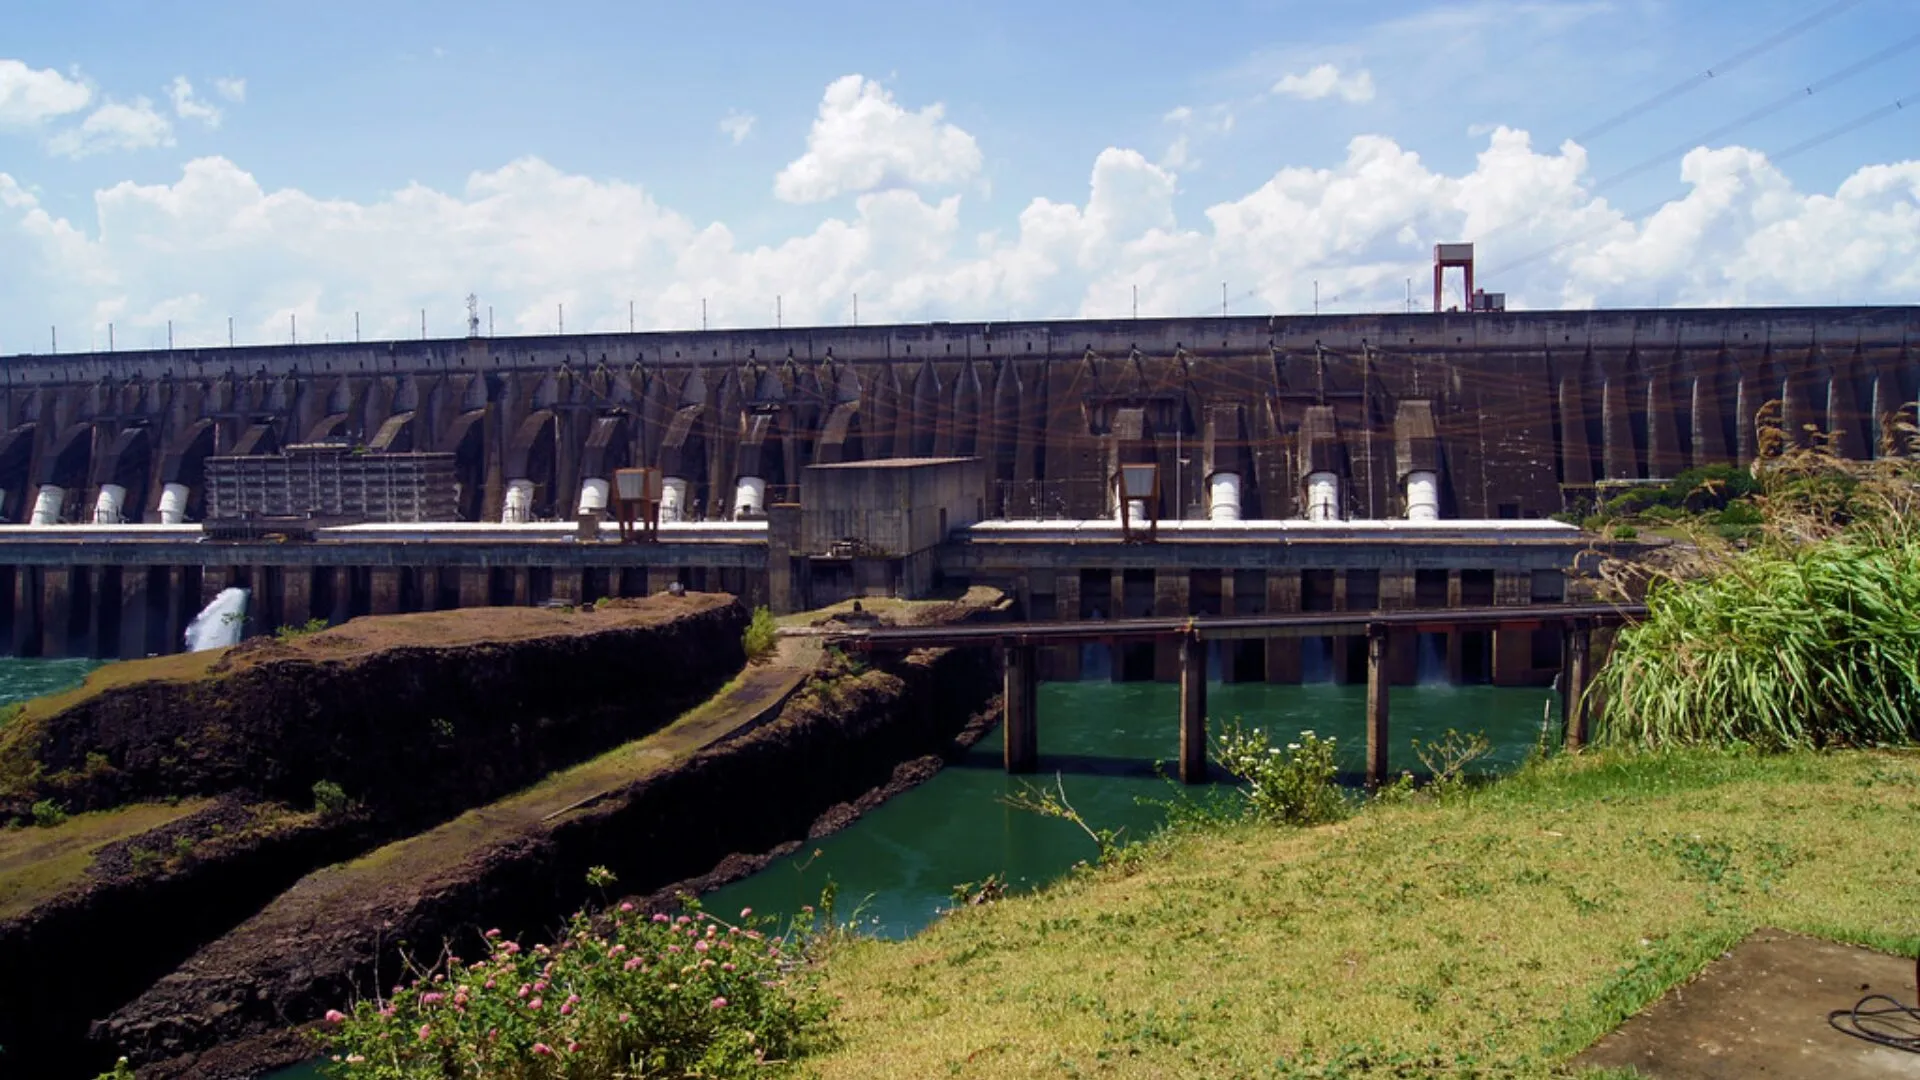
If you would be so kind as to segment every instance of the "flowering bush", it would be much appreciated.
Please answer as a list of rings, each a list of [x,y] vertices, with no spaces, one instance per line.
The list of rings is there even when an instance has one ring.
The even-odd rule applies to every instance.
[[[1215,759],[1231,774],[1247,783],[1242,791],[1252,813],[1264,820],[1305,827],[1339,819],[1347,806],[1334,781],[1337,772],[1334,760],[1335,740],[1331,737],[1322,740],[1311,731],[1302,731],[1298,740],[1282,748],[1272,744],[1265,730],[1245,728],[1236,721],[1216,737],[1214,749]]]
[[[690,905],[687,914],[644,916],[622,903],[604,933],[579,914],[558,944],[526,949],[490,930],[488,958],[467,965],[455,957],[381,998],[359,1002],[350,1013],[329,1010],[330,1076],[345,1080],[583,1080],[622,1076],[765,1077],[801,1054],[826,1013],[802,964],[808,942],[805,935],[775,936],[771,921],[742,910],[739,924],[730,924]]]

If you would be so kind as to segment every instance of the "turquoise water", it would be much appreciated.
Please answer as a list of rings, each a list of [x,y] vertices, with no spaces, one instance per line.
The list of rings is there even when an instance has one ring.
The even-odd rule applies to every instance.
[[[1092,840],[1070,823],[1007,807],[1002,800],[1029,784],[1063,783],[1068,800],[1094,828],[1125,828],[1127,837],[1141,837],[1160,824],[1164,811],[1149,801],[1177,798],[1177,788],[1152,770],[1155,761],[1171,764],[1177,752],[1176,686],[1168,683],[1046,683],[1040,688],[1040,773],[1012,778],[1001,771],[1001,742],[998,730],[925,784],[886,803],[853,825],[703,900],[717,912],[748,907],[788,915],[817,900],[830,877],[838,889],[840,914],[857,907],[864,931],[893,939],[917,933],[951,903],[952,887],[998,874],[1014,889],[1034,888],[1054,879],[1096,850]],[[1545,689],[1423,686],[1394,689],[1390,700],[1390,768],[1420,770],[1411,740],[1433,741],[1450,729],[1487,735],[1494,749],[1478,766],[1488,771],[1508,770],[1522,761],[1539,737],[1543,710],[1555,696]],[[1339,766],[1354,775],[1364,769],[1364,685],[1239,683],[1209,686],[1209,715],[1265,728],[1283,743],[1304,729],[1337,739]]]
[[[1127,836],[1143,836],[1159,824],[1164,811],[1142,800],[1172,800],[1182,791],[1155,771],[1157,761],[1170,773],[1177,749],[1176,686],[1166,683],[1089,681],[1045,684],[1040,688],[1040,773],[1021,779],[1002,772],[998,730],[928,782],[895,798],[840,832],[805,846],[800,853],[702,899],[716,912],[751,908],[788,915],[817,900],[830,877],[838,889],[842,917],[857,909],[863,931],[896,939],[920,931],[951,903],[951,888],[999,873],[1016,890],[1042,886],[1096,852],[1091,839],[1069,823],[1010,808],[1001,801],[1027,784],[1053,784],[1057,772],[1073,805],[1097,828],[1125,828]],[[1502,772],[1521,762],[1539,737],[1544,711],[1555,696],[1545,689],[1422,686],[1394,689],[1390,701],[1390,768],[1419,770],[1411,741],[1436,739],[1450,729],[1487,735],[1494,749],[1480,767]],[[1363,767],[1365,686],[1217,684],[1209,686],[1209,714],[1217,722],[1235,717],[1285,739],[1305,729],[1336,738],[1341,769],[1357,774]],[[322,1075],[316,1062],[275,1073],[268,1080],[315,1080]]]
[[[0,658],[0,706],[64,690],[78,684],[86,673],[102,665],[102,661],[83,659],[34,659]],[[6,721],[0,714],[0,724]]]

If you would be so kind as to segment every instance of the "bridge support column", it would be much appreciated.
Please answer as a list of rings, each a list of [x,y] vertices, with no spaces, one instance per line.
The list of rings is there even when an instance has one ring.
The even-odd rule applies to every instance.
[[[41,604],[43,613],[41,650],[38,655],[48,657],[64,657],[70,655],[68,651],[71,626],[72,602],[71,590],[74,567],[49,567],[44,571]]]
[[[145,657],[148,651],[149,592],[150,571],[147,566],[123,566],[120,581],[120,616],[117,655],[122,659],[135,659]]]
[[[1207,644],[1197,633],[1189,631],[1179,639],[1178,656],[1180,672],[1180,717],[1179,760],[1180,777],[1183,783],[1198,784],[1207,780],[1207,737],[1206,714]]]
[[[280,609],[280,622],[284,625],[303,627],[312,618],[311,601],[312,569],[307,566],[288,566],[283,568],[280,577],[281,594]]]
[[[397,614],[401,612],[401,568],[388,566],[377,566],[370,570],[370,613],[377,615]]]
[[[491,606],[490,584],[491,571],[485,567],[463,567],[458,570],[459,576],[459,607],[464,608],[474,608]]]
[[[1589,677],[1590,631],[1585,625],[1576,623],[1567,626],[1563,633],[1563,654],[1562,701],[1566,749],[1576,750],[1585,745],[1589,738],[1589,715],[1587,686]]]
[[[1038,764],[1037,735],[1038,688],[1037,647],[1025,644],[1010,644],[1004,650],[1003,718],[1004,722],[1004,764],[1008,773],[1026,773],[1034,771]]]
[[[15,568],[13,615],[13,654],[22,657],[36,657],[40,655],[43,612],[41,604],[43,571],[37,566],[23,565]]]
[[[1389,635],[1385,626],[1376,625],[1368,627],[1368,663],[1366,725],[1366,784],[1369,789],[1377,789],[1385,780],[1389,767],[1388,743],[1389,733],[1389,696],[1390,692]]]

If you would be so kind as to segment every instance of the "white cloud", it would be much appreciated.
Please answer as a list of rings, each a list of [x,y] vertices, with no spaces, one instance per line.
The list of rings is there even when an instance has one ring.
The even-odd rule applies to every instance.
[[[92,213],[77,223],[50,213],[24,185],[0,172],[1,344],[43,340],[50,322],[70,341],[111,317],[133,345],[174,319],[177,340],[192,346],[224,343],[226,315],[236,316],[241,341],[282,341],[290,312],[308,337],[350,335],[356,310],[369,337],[415,335],[423,306],[433,333],[458,334],[465,293],[478,291],[502,333],[551,331],[555,304],[565,303],[569,330],[625,330],[630,299],[644,327],[697,327],[704,297],[714,326],[770,325],[777,293],[790,323],[844,323],[856,292],[862,321],[1125,315],[1137,284],[1143,316],[1217,312],[1222,280],[1231,284],[1235,312],[1308,310],[1318,280],[1325,310],[1400,311],[1407,277],[1422,278],[1435,240],[1477,241],[1481,283],[1522,307],[1910,302],[1920,291],[1920,160],[1863,167],[1830,192],[1801,192],[1760,153],[1737,147],[1694,150],[1679,169],[1687,193],[1637,221],[1589,191],[1586,152],[1571,142],[1543,152],[1520,130],[1493,131],[1470,169],[1448,174],[1383,136],[1353,138],[1341,160],[1323,168],[1290,167],[1185,223],[1175,214],[1175,175],[1133,149],[1109,148],[1097,156],[1080,200],[1033,199],[1007,230],[982,236],[963,224],[961,195],[934,198],[899,187],[856,195],[850,208],[778,243],[744,246],[724,223],[700,223],[661,205],[640,185],[569,174],[534,158],[515,161],[446,191],[415,185],[369,201],[320,198],[295,189],[269,190],[239,165],[220,157],[192,160],[171,184],[119,184],[96,193]]]
[[[730,109],[727,114],[720,120],[718,126],[720,130],[729,137],[734,145],[740,145],[749,137],[758,119],[752,114]]]
[[[0,127],[25,127],[82,110],[91,101],[91,91],[87,86],[50,69],[33,69],[17,59],[0,59]]]
[[[197,98],[193,86],[186,76],[180,75],[174,78],[167,89],[176,115],[182,119],[196,120],[210,128],[217,128],[222,120],[222,110]]]
[[[1273,93],[1305,100],[1318,100],[1336,96],[1350,103],[1363,103],[1373,100],[1375,89],[1370,72],[1364,69],[1344,76],[1338,67],[1329,63],[1323,63],[1302,74],[1290,73],[1278,80],[1271,89]]]
[[[246,98],[247,84],[245,78],[233,77],[221,77],[213,79],[213,84],[218,95],[228,101],[235,103],[243,103]]]
[[[111,102],[95,110],[79,126],[60,133],[49,140],[48,147],[53,153],[76,158],[110,150],[133,150],[174,145],[171,123],[155,109],[150,99],[139,97],[131,104]]]
[[[973,178],[980,170],[983,157],[972,135],[944,120],[944,106],[935,103],[912,113],[899,105],[882,85],[858,75],[847,75],[829,84],[808,137],[806,152],[786,166],[776,177],[774,192],[781,200],[797,203],[818,202],[844,194],[876,191],[897,187],[955,187]]]

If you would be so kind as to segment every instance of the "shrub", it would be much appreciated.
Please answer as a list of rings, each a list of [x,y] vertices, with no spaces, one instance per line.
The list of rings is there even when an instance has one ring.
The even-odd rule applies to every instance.
[[[31,808],[31,814],[34,825],[41,827],[52,827],[63,823],[68,819],[68,815],[62,806],[54,800],[46,799],[34,803]]]
[[[1283,748],[1272,744],[1265,730],[1245,728],[1236,720],[1214,740],[1214,757],[1227,772],[1247,783],[1242,792],[1252,813],[1261,820],[1306,827],[1336,820],[1343,816],[1347,805],[1335,782],[1335,738],[1320,739],[1313,731],[1303,731],[1298,740]]]
[[[750,622],[743,636],[743,648],[749,660],[759,660],[770,654],[777,643],[778,627],[769,609],[763,605],[755,609]]]
[[[301,626],[283,625],[274,630],[276,639],[282,642],[287,642],[322,631],[328,628],[329,622],[324,618],[315,617],[310,619]]]
[[[312,788],[315,809],[323,815],[332,816],[345,813],[352,807],[352,803],[340,785],[328,780],[322,780],[315,783]]]
[[[358,1002],[348,1013],[329,1011],[331,1073],[342,1080],[417,1078],[424,1080],[540,1080],[624,1076],[762,1077],[779,1074],[808,1049],[827,1013],[805,963],[810,936],[775,937],[770,921],[743,910],[737,925],[714,917],[689,902],[687,914],[645,916],[622,903],[600,933],[585,912],[575,916],[559,944],[525,949],[489,930],[486,958],[469,965],[451,958],[443,968],[415,971],[415,978],[386,997]]]

